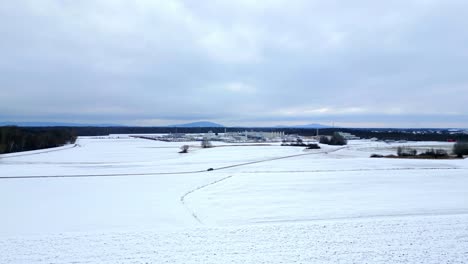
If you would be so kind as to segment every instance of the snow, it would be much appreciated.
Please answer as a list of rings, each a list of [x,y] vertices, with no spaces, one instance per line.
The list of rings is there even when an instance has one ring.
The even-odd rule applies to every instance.
[[[387,218],[312,222],[305,224],[278,224],[255,226],[234,226],[221,228],[207,227],[173,231],[164,231],[144,230],[129,232],[108,232],[53,234],[39,237],[0,239],[0,248],[5,249],[0,256],[0,263],[425,263],[466,263],[467,255],[466,216],[432,216],[430,217],[407,217],[403,219]]]
[[[466,179],[458,171],[424,170],[411,171],[411,177],[407,177],[407,171],[403,170],[379,172],[371,171],[320,172],[312,174],[302,172],[289,175],[283,172],[277,173],[240,173],[214,186],[210,186],[194,193],[189,200],[189,205],[204,223],[221,225],[278,222],[299,222],[323,219],[363,218],[381,216],[387,216],[441,214],[452,214],[468,212],[467,207],[468,200]]]
[[[284,147],[277,144],[261,146],[238,146],[234,144],[217,143],[215,148],[201,149],[199,142],[163,142],[119,136],[105,137],[80,137],[76,144],[55,149],[4,155],[0,155],[0,263],[324,263],[396,263],[465,263],[468,256],[468,160],[369,159],[371,153],[394,154],[398,145],[411,146],[422,149],[434,147],[450,149],[451,143],[429,142],[412,142],[391,144],[361,140],[352,141],[345,147],[322,146],[320,150],[307,150],[297,147]],[[178,154],[180,145],[192,145],[188,154]]]

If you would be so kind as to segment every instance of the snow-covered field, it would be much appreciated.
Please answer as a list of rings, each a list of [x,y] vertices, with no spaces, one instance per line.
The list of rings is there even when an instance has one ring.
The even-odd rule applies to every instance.
[[[267,146],[234,146],[227,144],[208,149],[201,149],[198,142],[162,142],[124,137],[79,138],[76,145],[49,150],[0,155],[0,263],[468,263],[468,160],[442,160],[370,159],[370,153],[393,154],[399,144],[365,141],[352,141],[345,147],[322,146],[320,150],[306,150],[297,147]],[[449,143],[428,142],[415,143],[404,143],[419,148],[451,148]],[[178,154],[179,147],[184,144],[192,145],[189,154]]]

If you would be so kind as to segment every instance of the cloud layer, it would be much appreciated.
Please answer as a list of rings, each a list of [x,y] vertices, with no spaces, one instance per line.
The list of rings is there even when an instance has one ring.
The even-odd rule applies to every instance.
[[[467,127],[468,115],[465,104],[468,100],[468,30],[468,3],[464,1],[409,0],[385,1],[246,1],[161,1],[145,0],[125,1],[107,0],[85,1],[21,0],[4,2],[0,7],[0,58],[0,119],[24,121],[61,121],[134,124],[139,125],[161,125],[182,121],[209,119],[230,125],[272,125],[322,122],[348,126],[427,126]]]

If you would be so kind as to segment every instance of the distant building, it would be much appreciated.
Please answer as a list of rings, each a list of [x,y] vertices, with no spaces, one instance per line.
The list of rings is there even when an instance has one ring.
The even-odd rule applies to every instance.
[[[282,137],[283,139],[285,134],[284,132],[272,132],[252,131],[246,131],[242,132],[230,132],[226,133],[223,135],[227,142],[257,142],[264,141],[273,142],[277,142],[281,141]]]
[[[344,132],[338,132],[338,134],[345,138],[347,140],[359,140],[360,138],[350,133]]]

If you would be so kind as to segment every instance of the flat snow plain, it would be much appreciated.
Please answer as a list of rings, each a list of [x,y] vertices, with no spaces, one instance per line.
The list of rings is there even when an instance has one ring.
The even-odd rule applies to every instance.
[[[197,142],[164,142],[116,136],[93,138],[79,137],[77,144],[55,149],[4,155],[0,155],[0,263],[468,263],[468,160],[426,160],[370,159],[372,153],[388,154],[395,152],[398,145],[366,141],[352,141],[345,147],[322,146],[320,150],[306,151],[302,148],[273,145],[265,146],[236,146],[225,144],[209,149],[200,149]],[[421,148],[451,148],[447,143],[428,142],[413,143],[403,144]],[[193,146],[188,154],[178,154],[178,148],[185,143]]]

